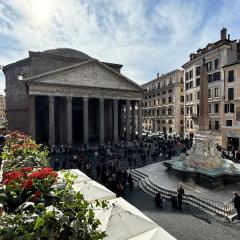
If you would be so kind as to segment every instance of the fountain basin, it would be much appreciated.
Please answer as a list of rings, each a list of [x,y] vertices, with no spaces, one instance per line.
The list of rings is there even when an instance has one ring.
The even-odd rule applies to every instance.
[[[192,179],[197,183],[195,184],[203,185],[211,189],[221,188],[228,184],[233,184],[237,186],[240,182],[240,164],[235,163],[230,160],[226,159],[223,159],[222,165],[220,167],[211,169],[195,168],[187,167],[184,161],[178,158],[172,158],[174,159],[164,161],[163,164],[168,170],[172,172],[183,180]]]

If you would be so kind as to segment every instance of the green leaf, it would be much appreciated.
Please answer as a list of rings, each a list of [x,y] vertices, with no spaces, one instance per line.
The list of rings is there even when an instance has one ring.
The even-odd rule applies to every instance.
[[[40,217],[38,218],[37,218],[34,228],[34,230],[36,230],[43,226],[44,226],[45,221]]]

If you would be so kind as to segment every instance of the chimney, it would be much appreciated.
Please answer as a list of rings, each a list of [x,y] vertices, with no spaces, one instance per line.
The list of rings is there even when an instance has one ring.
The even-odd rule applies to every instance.
[[[222,28],[221,31],[221,40],[225,40],[227,36],[227,29],[226,28]]]
[[[159,73],[157,73],[157,78],[159,78]]]

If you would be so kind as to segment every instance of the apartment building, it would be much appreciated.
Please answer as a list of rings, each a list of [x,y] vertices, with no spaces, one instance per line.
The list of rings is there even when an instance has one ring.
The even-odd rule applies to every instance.
[[[198,49],[196,53],[191,53],[189,61],[182,66],[185,71],[184,84],[185,101],[184,122],[184,126],[185,134],[193,137],[195,132],[198,130],[198,125],[193,122],[192,117],[194,115],[199,115],[200,84],[200,67],[202,63],[203,57],[207,63],[208,75],[208,90],[209,112],[209,128],[220,133],[221,129],[222,116],[221,112],[224,104],[222,100],[224,95],[224,71],[222,67],[230,64],[238,60],[240,51],[240,42],[237,42],[237,40],[231,40],[229,34],[227,35],[227,29],[223,28],[220,33],[220,40],[213,43],[209,43],[205,48]]]
[[[6,106],[5,101],[5,97],[4,95],[0,95],[0,126],[1,128],[2,124],[6,122],[5,111],[5,104]]]
[[[223,67],[224,77],[224,91],[223,102],[224,106],[222,110],[222,145],[225,149],[229,145],[233,145],[236,149],[239,147],[240,135],[240,60]]]
[[[150,130],[154,132],[160,131],[169,134],[174,134],[179,135],[184,133],[184,86],[183,81],[184,75],[182,70],[177,69],[161,76],[158,73],[156,78],[141,86],[144,90],[143,111],[143,128],[146,130]]]

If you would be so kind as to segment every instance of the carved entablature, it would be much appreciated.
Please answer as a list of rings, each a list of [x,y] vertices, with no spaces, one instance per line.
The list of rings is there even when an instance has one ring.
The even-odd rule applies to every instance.
[[[66,96],[77,97],[102,98],[117,99],[124,99],[122,100],[129,99],[134,100],[141,101],[143,96],[142,92],[132,91],[123,90],[119,89],[103,88],[85,87],[75,86],[70,86],[46,84],[44,83],[37,82],[29,84],[29,94],[32,95],[53,96],[63,96],[68,97]]]

